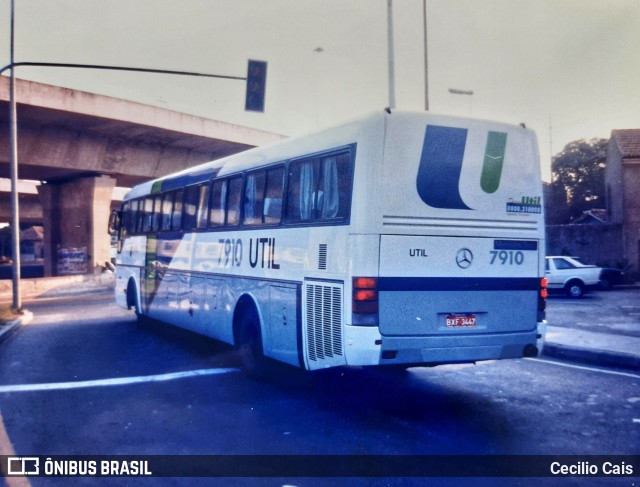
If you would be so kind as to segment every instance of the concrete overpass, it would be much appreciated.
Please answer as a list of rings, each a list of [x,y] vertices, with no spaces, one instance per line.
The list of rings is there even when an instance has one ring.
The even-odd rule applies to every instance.
[[[283,136],[240,126],[193,116],[124,100],[17,79],[16,90],[18,121],[18,178],[44,182],[38,188],[38,198],[28,192],[21,196],[21,218],[36,223],[40,212],[45,231],[45,274],[57,275],[58,248],[86,248],[88,273],[109,259],[109,240],[106,228],[115,186],[126,187],[176,171],[254,147],[281,140]],[[9,79],[0,76],[0,178],[9,178]],[[0,222],[9,220],[9,197],[0,188]]]

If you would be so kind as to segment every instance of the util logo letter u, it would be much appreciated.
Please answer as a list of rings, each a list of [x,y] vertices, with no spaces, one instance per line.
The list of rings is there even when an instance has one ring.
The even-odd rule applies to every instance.
[[[437,208],[472,210],[463,200],[459,187],[468,129],[430,125],[426,128],[421,158],[417,178],[417,190],[420,197],[427,205]],[[486,193],[494,193],[499,188],[504,159],[507,135],[505,132],[488,132],[480,183],[481,189]]]

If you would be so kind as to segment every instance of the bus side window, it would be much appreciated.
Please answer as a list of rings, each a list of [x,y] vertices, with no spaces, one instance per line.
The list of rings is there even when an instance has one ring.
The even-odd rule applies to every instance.
[[[171,218],[173,206],[173,201],[174,193],[166,193],[162,198],[162,206],[161,210],[162,214],[161,221],[161,230],[166,231],[171,229]]]
[[[238,225],[240,220],[240,212],[242,197],[242,176],[240,176],[229,179],[229,188],[228,203],[226,217],[226,225]]]
[[[228,182],[227,180],[215,180],[212,185],[209,220],[209,225],[212,227],[216,227],[224,225],[225,219],[226,206]]]
[[[130,203],[126,202],[128,203],[123,204],[121,211],[122,218],[120,223],[120,227],[119,240],[124,240],[128,236],[129,230],[129,223],[131,216]]]
[[[178,230],[181,228],[181,224],[183,204],[183,190],[178,190],[175,194],[174,204],[173,208],[171,224],[171,230]]]
[[[198,191],[198,198],[196,220],[196,228],[201,229],[206,228],[207,224],[209,209],[209,195],[210,185],[206,184],[199,186]]]
[[[343,218],[347,216],[349,190],[350,184],[350,160],[348,152],[343,154],[335,155],[324,158],[321,161],[320,180],[318,186],[317,206],[318,210],[318,218],[323,219],[328,219]]]
[[[197,186],[190,186],[185,189],[184,195],[183,212],[183,216],[181,224],[182,229],[186,231],[190,230],[196,227],[196,214],[199,192]]]
[[[266,175],[266,171],[259,171],[247,174],[244,197],[244,208],[243,224],[248,225],[258,225],[262,224],[264,197],[264,191]]]
[[[290,168],[288,198],[287,209],[287,220],[290,222],[306,222],[314,219],[315,215],[316,201],[316,194],[318,175],[318,166],[314,160],[307,160],[291,164]]]
[[[267,176],[265,196],[263,212],[265,224],[276,224],[280,223],[282,215],[282,205],[284,186],[284,168],[280,167],[268,171]]]
[[[143,212],[144,215],[142,220],[141,233],[148,233],[151,231],[152,225],[153,212],[154,200],[152,197],[146,197],[144,200],[144,208]]]
[[[138,200],[132,200],[131,203],[131,209],[130,216],[128,220],[128,233],[133,234],[137,233],[137,225],[136,225],[138,213]]]
[[[151,230],[154,234],[160,230],[161,210],[161,206],[162,204],[161,200],[161,196],[157,195],[154,199],[153,210],[153,214],[151,224]]]
[[[351,158],[349,152],[344,152],[325,156],[319,159],[309,159],[295,162],[290,165],[286,217],[288,223],[320,222],[345,219],[348,215],[351,183]]]
[[[135,225],[136,225],[135,231],[139,234],[143,233],[145,213],[145,204],[144,199],[138,199],[138,208],[137,217]]]

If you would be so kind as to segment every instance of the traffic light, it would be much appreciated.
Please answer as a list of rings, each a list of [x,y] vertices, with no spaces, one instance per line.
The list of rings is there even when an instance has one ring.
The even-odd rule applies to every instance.
[[[249,60],[248,65],[248,71],[246,83],[246,95],[245,110],[248,111],[264,112],[264,107],[266,84],[266,80],[267,62],[261,61]]]

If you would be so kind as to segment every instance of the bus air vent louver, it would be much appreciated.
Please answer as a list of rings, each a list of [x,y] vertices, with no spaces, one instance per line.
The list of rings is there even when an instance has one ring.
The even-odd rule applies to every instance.
[[[319,244],[318,265],[318,269],[321,270],[326,270],[327,266],[327,244]]]
[[[306,321],[307,349],[309,362],[313,369],[313,363],[323,362],[319,366],[344,364],[343,351],[342,326],[342,287],[338,285],[306,283]]]

